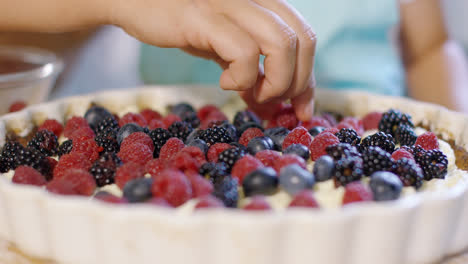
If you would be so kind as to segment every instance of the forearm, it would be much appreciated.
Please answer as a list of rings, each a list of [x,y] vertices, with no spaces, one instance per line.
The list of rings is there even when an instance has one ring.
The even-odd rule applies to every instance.
[[[0,31],[17,31],[40,32],[65,32],[105,23],[108,19],[109,9],[102,0],[8,0],[0,0]]]

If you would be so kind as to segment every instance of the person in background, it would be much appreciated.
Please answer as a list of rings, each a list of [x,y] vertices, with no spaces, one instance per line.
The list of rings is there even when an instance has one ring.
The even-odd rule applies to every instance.
[[[421,0],[403,1],[387,0],[378,2],[359,0],[352,1],[338,0],[326,1],[295,0],[290,3],[280,0],[233,1],[227,0],[131,1],[101,0],[70,1],[47,0],[43,1],[23,0],[14,1],[0,0],[0,31],[66,32],[106,24],[113,24],[121,27],[131,35],[146,43],[163,48],[178,48],[190,54],[217,62],[224,72],[215,71],[207,60],[195,61],[177,51],[171,55],[172,50],[155,50],[155,57],[143,51],[143,57],[159,63],[151,65],[142,63],[143,76],[154,76],[157,83],[193,81],[202,76],[210,81],[220,76],[220,86],[224,89],[237,91],[250,107],[265,114],[272,103],[290,98],[299,118],[303,120],[310,118],[313,110],[313,92],[316,82],[313,74],[314,58],[317,58],[316,70],[319,84],[332,88],[359,88],[387,94],[404,95],[402,68],[406,73],[409,95],[417,99],[437,102],[461,111],[467,111],[466,98],[467,89],[466,63],[458,46],[448,38],[442,19],[439,0]],[[400,58],[397,48],[392,49],[388,36],[390,27],[397,22],[399,13],[400,17],[400,34],[393,34],[400,44]],[[166,69],[166,75],[181,74],[174,80],[161,78],[162,69]],[[306,21],[310,22],[319,32],[319,43],[312,28]],[[259,63],[260,54],[265,56],[264,64]],[[169,59],[162,54],[170,55]]]

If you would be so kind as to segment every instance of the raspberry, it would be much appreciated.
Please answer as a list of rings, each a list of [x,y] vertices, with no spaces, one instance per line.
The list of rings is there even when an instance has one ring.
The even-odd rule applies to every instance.
[[[74,141],[81,141],[89,139],[93,139],[95,137],[95,133],[93,131],[89,126],[84,126],[86,127],[80,127],[68,138]]]
[[[65,182],[69,182],[70,186],[75,193],[75,194],[80,195],[89,196],[93,194],[96,188],[96,184],[94,179],[92,175],[88,171],[81,169],[71,169],[66,171],[62,178],[54,179],[48,184],[47,188],[50,188],[49,184],[54,185],[53,183],[54,181]]]
[[[354,129],[358,135],[362,135],[364,133],[364,129],[362,121],[357,119],[353,117],[345,117],[336,127],[336,128],[341,129],[346,128],[350,129]]]
[[[153,141],[150,136],[143,132],[135,132],[126,137],[122,142],[120,148],[123,149],[130,147],[134,144],[142,144],[150,148],[151,152],[153,152],[155,147],[154,146]]]
[[[34,168],[27,166],[19,166],[15,171],[12,181],[14,183],[21,184],[25,184],[39,186],[45,185],[47,182],[44,176],[36,170]]]
[[[179,206],[183,204],[187,201],[192,198],[192,191],[191,184],[185,175],[180,172],[176,170],[171,169],[167,169],[160,174],[154,181],[152,187],[152,192],[155,197],[161,197],[167,200],[169,204],[175,207]]]
[[[17,112],[22,110],[23,109],[27,107],[27,104],[23,101],[16,101],[12,103],[9,107],[9,113]]]
[[[91,168],[92,164],[88,158],[83,154],[82,153],[72,152],[73,153],[63,155],[59,160],[59,161],[54,170],[53,173],[54,178],[62,178],[66,171],[72,169],[79,169],[88,170]]]
[[[433,132],[426,132],[421,135],[417,137],[417,139],[415,143],[415,145],[420,145],[423,149],[428,150],[439,149],[439,145],[437,137]]]
[[[193,146],[187,146],[182,149],[181,152],[189,154],[191,157],[196,159],[200,164],[203,164],[208,161],[206,161],[205,155],[201,149],[197,147]]]
[[[153,130],[157,128],[166,128],[166,127],[162,120],[156,119],[151,120],[148,124],[148,128],[151,130]]]
[[[220,208],[224,207],[224,204],[217,198],[211,195],[206,195],[200,198],[200,199],[195,206],[196,209],[211,208]]]
[[[115,176],[115,182],[117,186],[121,189],[123,189],[125,185],[128,181],[144,177],[144,167],[141,165],[137,163],[133,162],[129,162],[122,165],[122,166],[117,169]]]
[[[60,178],[61,179],[54,179],[47,184],[46,187],[47,191],[51,192],[52,193],[64,195],[78,195],[78,193],[75,189],[72,183],[66,180],[64,180]]]
[[[203,122],[210,113],[215,111],[220,112],[219,108],[213,105],[206,105],[204,106],[198,110],[197,114],[198,118]]]
[[[245,130],[242,134],[239,140],[239,143],[245,146],[247,146],[250,140],[256,137],[260,137],[265,135],[264,134],[259,128],[253,127]]]
[[[374,198],[373,197],[371,190],[360,182],[359,181],[357,182],[353,182],[346,185],[345,190],[344,196],[342,201],[343,205],[351,203],[358,202],[370,201]]]
[[[295,195],[292,201],[290,202],[289,207],[300,207],[315,208],[319,208],[319,206],[316,200],[312,191],[310,190],[304,190]]]
[[[190,154],[186,152],[179,152],[176,154],[168,161],[167,166],[171,168],[177,169],[184,172],[189,171],[197,171],[199,170],[201,165],[198,161],[198,160],[190,156]]]
[[[120,118],[119,122],[119,126],[122,127],[126,124],[130,123],[134,123],[137,124],[142,127],[146,127],[148,125],[146,120],[143,116],[143,115],[136,113],[128,113],[124,115],[124,116]]]
[[[47,130],[51,131],[52,132],[58,137],[60,136],[64,128],[63,129],[63,125],[56,120],[54,119],[47,119],[39,126],[38,131]]]
[[[193,197],[197,198],[198,197],[202,197],[208,195],[212,193],[214,189],[213,184],[208,180],[202,177],[200,174],[196,173],[191,173],[187,175],[187,177],[191,183],[191,187],[193,191]]]
[[[53,171],[58,163],[58,160],[55,159],[50,157],[47,157],[47,159],[50,165],[51,172],[53,172]]]
[[[173,155],[174,156],[181,150],[186,146],[184,144],[180,139],[176,138],[170,138],[162,147],[160,151],[159,157],[162,161],[166,162],[172,159]]]
[[[225,115],[225,114],[220,111],[212,111],[201,123],[201,128],[204,129],[211,127],[212,125],[223,121],[227,121],[228,119]]]
[[[159,159],[154,159],[150,161],[145,165],[145,172],[150,174],[153,178],[157,177],[166,167],[165,163],[163,162]]]
[[[408,150],[401,148],[400,148],[393,152],[391,157],[396,161],[401,159],[404,158],[410,159],[414,161],[414,156]]]
[[[275,163],[281,156],[281,155],[279,152],[271,150],[264,150],[255,154],[255,157],[262,162],[264,166],[269,167],[273,167]]]
[[[154,197],[146,201],[146,204],[156,205],[154,206],[169,208],[173,208],[173,206],[167,202],[164,198],[158,197]]]
[[[255,211],[270,210],[272,209],[268,202],[266,201],[265,197],[258,195],[260,196],[255,196],[251,198],[250,202],[243,208],[244,210]]]
[[[121,159],[123,163],[132,162],[134,162],[139,164],[144,165],[148,162],[153,158],[153,153],[149,147],[145,145],[139,143],[135,143],[135,144],[130,145],[125,148],[121,149],[119,153],[117,154],[120,159]]]
[[[147,124],[151,124],[149,123],[153,120],[160,120],[162,119],[162,115],[156,111],[152,110],[153,109],[146,108],[140,112],[140,115],[146,120]]]
[[[165,127],[163,128],[167,128],[171,126],[174,122],[178,122],[182,121],[180,117],[177,115],[173,114],[169,114],[165,117],[164,117],[162,121]]]
[[[237,181],[242,183],[245,176],[251,172],[257,169],[264,167],[263,163],[261,161],[254,157],[250,155],[246,155],[240,159],[236,162],[232,169],[232,177],[237,179],[239,180]]]
[[[105,153],[94,163],[90,170],[90,174],[91,173],[95,179],[97,186],[101,187],[108,184],[112,184],[114,181],[115,173],[117,169],[121,164],[121,161],[115,153]]]
[[[86,127],[90,128],[86,120],[82,117],[80,117],[74,116],[66,122],[63,133],[64,133],[64,136],[70,139],[71,139],[75,132],[77,132],[77,130],[81,128]]]
[[[320,133],[323,133],[328,132],[334,134],[334,135],[340,131],[340,129],[333,127],[329,127],[331,128],[327,128]]]
[[[88,158],[90,162],[93,162],[99,158],[99,154],[103,149],[104,148],[98,146],[94,139],[86,139],[88,140],[80,141],[75,140],[74,139],[73,144],[72,152],[75,152],[80,153],[84,155]]]
[[[314,127],[318,126],[326,128],[330,128],[332,126],[329,121],[322,117],[313,116],[310,120],[304,122],[303,125],[307,130],[309,130]]]
[[[339,139],[333,134],[328,132],[322,132],[314,138],[312,142],[309,147],[309,148],[311,152],[311,159],[314,161],[318,159],[320,157],[327,154],[326,151],[326,147],[332,145],[334,145],[340,143]]]
[[[279,126],[284,127],[291,130],[292,129],[293,129],[297,126],[299,122],[295,114],[293,113],[289,113],[287,114],[282,114],[276,117],[276,124]]]
[[[33,148],[40,151],[43,154],[47,156],[53,156],[57,153],[59,145],[57,137],[54,133],[48,130],[41,130],[43,131],[38,131],[34,136],[28,143],[27,147],[29,148]]]
[[[228,148],[233,148],[233,146],[229,144],[225,143],[216,143],[210,147],[207,153],[207,155],[208,161],[213,162],[217,162],[218,160],[219,154],[225,150],[230,149]]]
[[[276,160],[273,166],[273,167],[278,174],[282,168],[292,164],[296,164],[304,169],[308,168],[306,166],[306,162],[300,157],[296,155],[290,154],[285,154],[287,155],[283,155],[277,160]]]
[[[289,146],[293,144],[301,144],[307,147],[307,149],[310,145],[312,141],[312,136],[309,134],[307,129],[303,127],[297,127],[292,130],[285,138],[282,145],[282,149],[284,150]]]
[[[362,120],[363,126],[366,131],[369,130],[378,129],[378,126],[380,121],[382,117],[382,113],[380,112],[370,112],[362,118]]]
[[[94,198],[100,201],[106,202],[107,203],[118,204],[122,204],[127,203],[127,200],[125,198],[116,196],[112,194],[105,191],[100,191],[94,195]]]

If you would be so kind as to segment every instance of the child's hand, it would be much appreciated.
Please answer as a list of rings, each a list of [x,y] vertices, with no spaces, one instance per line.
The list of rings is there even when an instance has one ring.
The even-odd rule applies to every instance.
[[[265,113],[271,113],[270,104],[280,100],[291,99],[297,115],[302,120],[310,118],[313,111],[313,99],[314,77],[312,73],[316,40],[314,32],[297,11],[283,0],[132,0],[109,0],[111,22],[122,27],[130,34],[147,43],[162,47],[176,47],[194,55],[215,60],[224,70],[219,82],[222,89],[239,91],[240,94],[253,109]],[[264,70],[259,63],[260,54],[265,55]]]

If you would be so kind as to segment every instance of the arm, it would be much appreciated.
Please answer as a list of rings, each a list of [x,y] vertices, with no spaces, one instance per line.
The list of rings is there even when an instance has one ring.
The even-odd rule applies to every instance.
[[[401,37],[403,49],[403,56],[409,89],[409,95],[416,99],[440,104],[452,109],[463,112],[468,113],[468,67],[463,51],[454,41],[450,39],[446,31],[443,19],[439,0],[400,0],[401,24]]]

